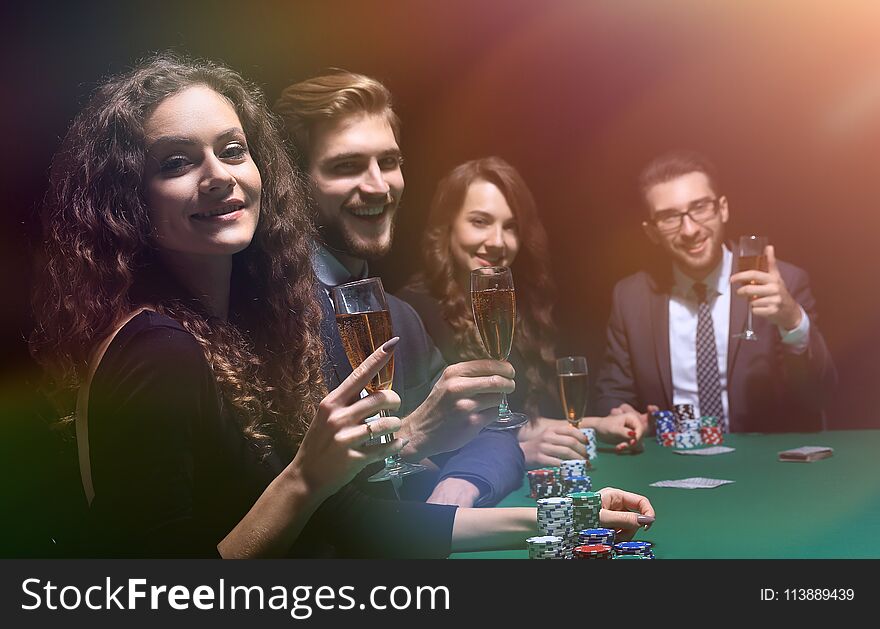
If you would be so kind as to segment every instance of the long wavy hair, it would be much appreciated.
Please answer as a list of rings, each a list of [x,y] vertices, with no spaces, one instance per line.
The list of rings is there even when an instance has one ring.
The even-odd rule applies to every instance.
[[[493,156],[470,161],[457,166],[440,181],[433,197],[423,243],[423,270],[408,284],[415,289],[425,289],[440,302],[443,316],[453,329],[458,349],[463,359],[484,358],[485,352],[479,339],[464,290],[455,279],[461,275],[455,267],[450,245],[452,224],[460,213],[469,187],[476,181],[490,182],[500,190],[508,204],[518,225],[519,250],[512,266],[517,296],[517,318],[514,344],[525,364],[526,410],[533,415],[538,412],[539,400],[548,395],[555,395],[551,384],[555,379],[554,350],[552,339],[552,309],[555,299],[555,288],[550,271],[547,233],[539,220],[535,200],[519,172],[503,159]]]
[[[212,62],[184,59],[167,53],[147,58],[130,71],[104,81],[73,121],[52,162],[49,188],[42,206],[44,259],[34,297],[36,326],[30,340],[32,353],[47,373],[49,391],[62,416],[72,417],[76,394],[94,348],[134,308],[146,304],[179,321],[199,342],[218,382],[222,397],[232,406],[246,436],[265,452],[277,438],[298,447],[325,391],[321,373],[320,308],[314,297],[314,276],[310,261],[313,228],[308,214],[306,185],[291,163],[279,132],[280,124],[269,111],[260,90],[232,70]],[[143,123],[161,101],[193,85],[205,85],[229,100],[237,113],[262,180],[260,218],[251,245],[233,257],[230,322],[210,318],[195,299],[174,294],[174,289],[151,295],[149,303],[142,303],[140,286],[158,275],[165,289],[176,285],[158,262],[142,186],[146,153]]]

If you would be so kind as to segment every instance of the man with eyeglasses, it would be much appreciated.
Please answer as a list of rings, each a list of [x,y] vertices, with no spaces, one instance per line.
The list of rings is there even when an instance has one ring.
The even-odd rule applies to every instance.
[[[673,152],[655,159],[642,172],[639,185],[650,215],[642,225],[649,240],[660,248],[671,264],[627,277],[615,286],[608,329],[605,359],[597,384],[599,413],[636,409],[643,412],[692,403],[698,415],[716,415],[727,432],[773,432],[819,430],[824,427],[823,407],[836,385],[836,373],[828,348],[818,328],[815,305],[806,271],[776,259],[772,245],[767,247],[768,271],[733,272],[737,267],[736,256],[724,240],[724,229],[729,217],[728,200],[718,194],[714,169],[702,155],[689,152]],[[738,339],[745,322],[750,299],[757,341]]]

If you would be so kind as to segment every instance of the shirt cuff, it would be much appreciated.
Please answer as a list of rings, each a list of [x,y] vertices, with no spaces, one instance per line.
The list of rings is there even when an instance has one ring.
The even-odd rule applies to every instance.
[[[809,342],[810,323],[809,318],[803,308],[799,306],[802,315],[801,320],[798,326],[792,330],[788,331],[780,329],[781,340],[789,353],[799,354],[805,352],[808,346]]]
[[[455,478],[467,481],[474,485],[477,489],[479,493],[474,502],[474,507],[478,507],[486,505],[490,503],[494,500],[494,493],[491,486],[483,479],[463,473],[451,473],[440,479],[437,484],[448,478]]]

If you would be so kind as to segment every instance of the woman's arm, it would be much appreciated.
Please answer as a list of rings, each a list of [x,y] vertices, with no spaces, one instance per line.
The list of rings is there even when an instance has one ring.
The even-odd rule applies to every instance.
[[[485,551],[521,548],[525,547],[527,538],[537,534],[537,509],[528,507],[490,508],[485,509],[461,508],[457,510],[453,527],[452,552]],[[630,539],[641,526],[649,527],[655,518],[655,512],[649,500],[644,496],[613,488],[604,488],[599,491],[602,501],[602,508],[600,512],[600,525],[616,529],[620,539]]]
[[[457,510],[453,527],[452,552],[482,551],[525,548],[527,538],[537,534],[537,512],[535,508],[527,507],[515,507],[511,508],[461,508]]]

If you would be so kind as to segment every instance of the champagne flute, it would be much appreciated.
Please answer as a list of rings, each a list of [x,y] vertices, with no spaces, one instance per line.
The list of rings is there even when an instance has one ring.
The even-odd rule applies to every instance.
[[[566,419],[573,427],[578,428],[580,421],[584,416],[586,410],[588,391],[588,371],[586,358],[581,356],[569,356],[557,359],[556,364],[560,395]]]
[[[380,278],[369,278],[364,280],[343,284],[333,288],[331,293],[336,315],[336,321],[345,351],[352,368],[356,368],[374,351],[393,336],[391,318]],[[385,458],[384,469],[370,477],[368,481],[375,482],[393,479],[424,470],[424,466],[403,461],[396,454]],[[394,359],[393,354],[391,359],[366,386],[367,393],[390,389],[393,381]],[[390,443],[394,437],[390,434],[379,437],[376,441],[381,444]],[[389,410],[383,409],[378,412],[382,418],[390,415]]]
[[[511,271],[506,267],[489,266],[471,270],[470,279],[472,308],[475,322],[483,346],[490,358],[501,361],[507,360],[511,351],[516,319],[515,294]],[[509,410],[506,394],[502,392],[496,420],[484,427],[489,430],[507,430],[519,427],[529,419],[523,413],[514,413]]]
[[[765,250],[769,243],[769,238],[762,236],[749,235],[740,237],[738,244],[738,257],[737,272],[751,270],[768,272],[768,265]],[[747,325],[744,331],[733,336],[748,341],[755,341],[759,338],[752,328],[753,324],[751,304],[749,302],[747,317]]]

